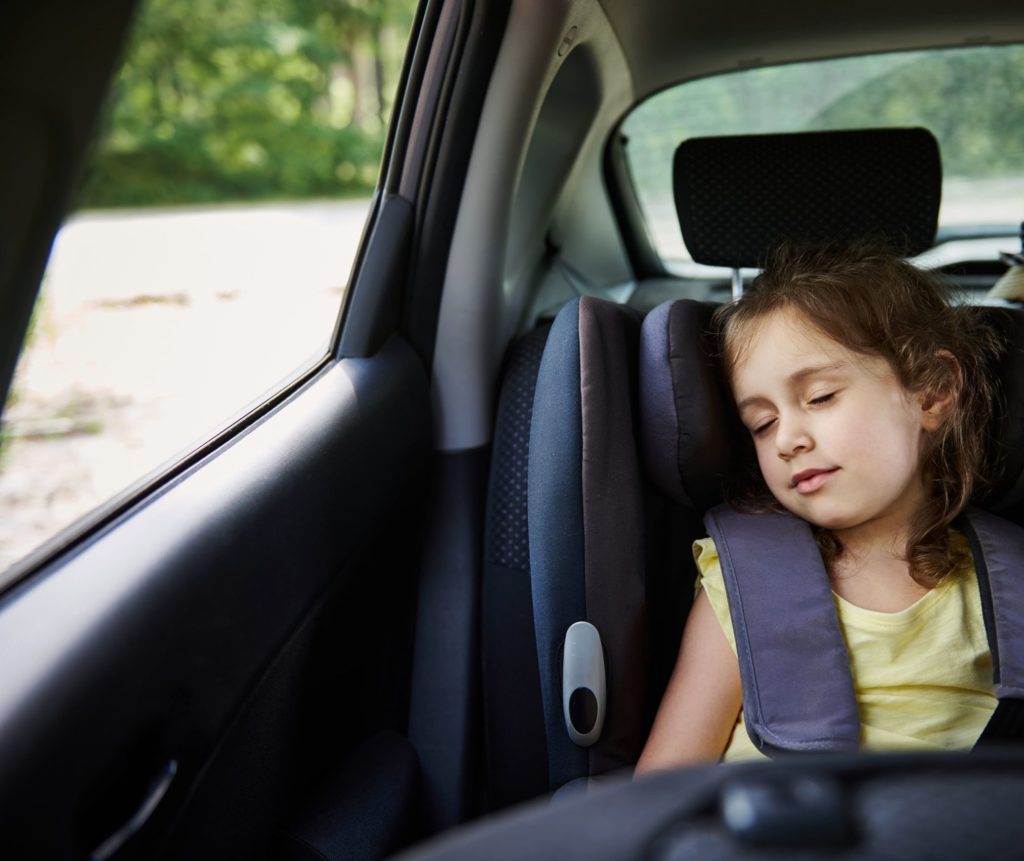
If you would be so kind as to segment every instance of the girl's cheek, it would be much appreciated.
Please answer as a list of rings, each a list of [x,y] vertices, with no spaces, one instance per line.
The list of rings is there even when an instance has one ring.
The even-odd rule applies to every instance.
[[[778,458],[772,458],[770,453],[765,446],[757,446],[757,453],[758,465],[762,475],[767,482],[771,482],[778,465]]]

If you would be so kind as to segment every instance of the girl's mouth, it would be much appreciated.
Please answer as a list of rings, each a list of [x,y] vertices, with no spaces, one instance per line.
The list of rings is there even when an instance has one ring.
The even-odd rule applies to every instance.
[[[799,494],[807,494],[812,493],[822,487],[827,481],[829,476],[838,470],[838,468],[830,469],[810,469],[802,471],[793,476],[791,485]]]

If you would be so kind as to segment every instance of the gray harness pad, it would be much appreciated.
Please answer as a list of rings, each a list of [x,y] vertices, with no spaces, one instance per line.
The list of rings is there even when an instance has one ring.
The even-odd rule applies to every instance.
[[[1024,578],[1020,574],[1024,557],[1024,529],[1008,520],[978,509],[971,509],[966,514],[961,525],[971,545],[981,593],[987,634],[993,658],[995,690],[999,699],[1024,698]]]
[[[720,505],[706,513],[705,524],[718,549],[736,641],[743,692],[744,718],[750,737],[762,751],[855,751],[859,745],[860,725],[848,657],[831,594],[829,580],[809,526],[803,521],[788,515],[744,515]]]
[[[706,513],[705,524],[718,549],[735,634],[743,694],[744,720],[752,741],[764,752],[849,752],[859,747],[860,725],[850,665],[827,575],[809,524],[793,516],[781,514],[746,515],[720,505]],[[996,695],[1001,699],[1024,698],[1024,578],[1017,575],[1024,560],[1024,528],[981,510],[966,511],[961,524],[971,545],[981,593],[986,629],[993,657]]]

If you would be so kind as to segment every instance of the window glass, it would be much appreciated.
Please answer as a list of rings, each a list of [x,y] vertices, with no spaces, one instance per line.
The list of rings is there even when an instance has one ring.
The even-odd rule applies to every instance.
[[[415,0],[211,0],[149,0],[141,9],[76,206],[55,241],[0,429],[0,572],[77,518],[148,474],[186,453],[318,362],[327,352],[372,192],[415,6]]]
[[[884,54],[750,70],[689,82],[656,95],[637,108],[623,124],[630,167],[655,247],[668,266],[681,274],[695,274],[705,268],[693,266],[682,240],[673,202],[671,168],[675,148],[688,137],[888,126],[924,126],[939,139],[944,175],[940,227],[1015,225],[1024,217],[1024,89],[1024,46],[1010,45]]]

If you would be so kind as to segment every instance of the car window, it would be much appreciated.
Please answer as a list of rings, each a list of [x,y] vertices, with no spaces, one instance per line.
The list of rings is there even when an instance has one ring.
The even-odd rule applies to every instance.
[[[671,168],[674,149],[688,137],[897,126],[924,126],[939,139],[944,173],[940,228],[1017,225],[1024,216],[1024,95],[1017,84],[1024,73],[1024,46],[1008,45],[881,54],[742,71],[689,82],[661,92],[640,105],[622,124],[629,166],[653,243],[669,270],[682,274],[706,274],[709,268],[694,266],[682,240],[673,202]]]
[[[319,362],[328,351],[372,192],[415,6],[414,0],[277,0],[272,5],[252,0],[149,0],[140,10],[74,210],[57,235],[0,427],[0,572],[106,499],[192,450]]]

